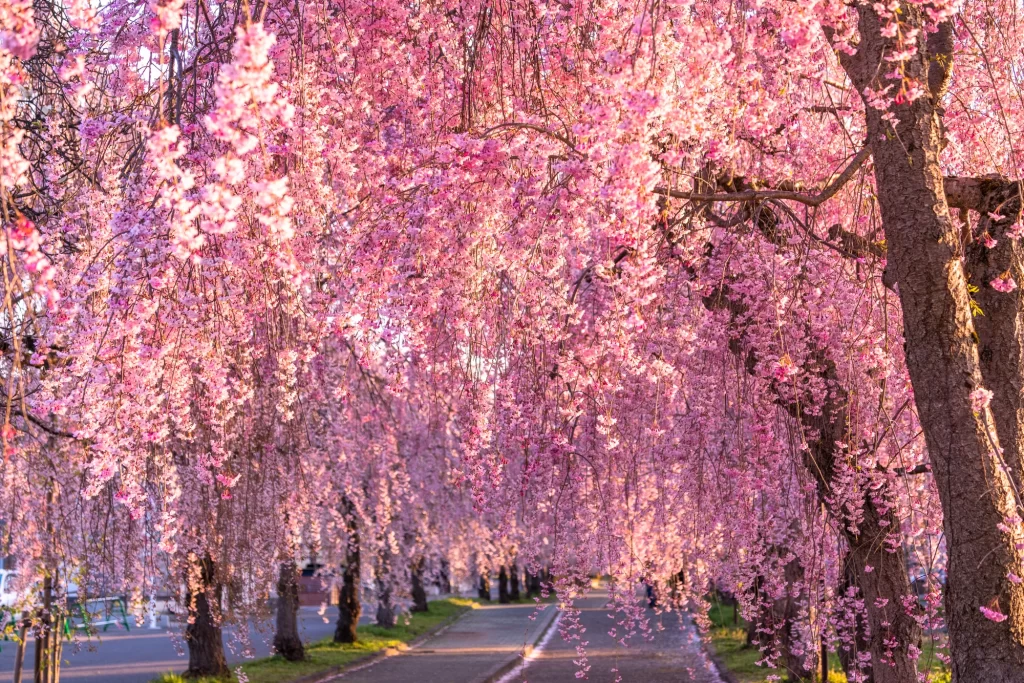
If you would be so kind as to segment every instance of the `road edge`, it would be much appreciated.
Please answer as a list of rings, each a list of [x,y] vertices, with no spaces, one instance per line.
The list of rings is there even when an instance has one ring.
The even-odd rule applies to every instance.
[[[504,662],[498,664],[478,679],[478,683],[495,683],[508,673],[513,670],[531,654],[547,633],[559,613],[556,605],[549,603],[542,613],[540,621],[534,629],[523,649]]]
[[[456,622],[471,612],[474,608],[469,608],[464,611],[445,620],[432,629],[418,636],[409,642],[393,648],[386,648],[350,662],[344,665],[337,666],[296,679],[292,679],[289,683],[325,683],[343,678],[347,674],[373,666],[381,660],[397,655],[419,646],[429,639],[441,634]]]
[[[710,639],[706,639],[700,635],[698,630],[697,634],[701,644],[704,653],[716,671],[720,679],[725,683],[740,683],[734,672],[730,671],[722,660],[718,655]]]

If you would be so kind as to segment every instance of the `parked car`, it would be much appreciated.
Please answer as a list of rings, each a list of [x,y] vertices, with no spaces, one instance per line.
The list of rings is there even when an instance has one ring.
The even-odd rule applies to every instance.
[[[16,570],[0,569],[0,608],[24,607],[33,602],[32,596],[41,603],[40,593],[42,588],[40,584],[30,585],[19,585],[18,579],[19,575]],[[77,599],[78,587],[75,582],[68,580],[66,584],[66,593],[68,600],[73,602]]]
[[[16,571],[5,569],[0,569],[0,608],[11,609],[24,603],[30,592],[30,588],[17,586],[17,579],[18,575]]]

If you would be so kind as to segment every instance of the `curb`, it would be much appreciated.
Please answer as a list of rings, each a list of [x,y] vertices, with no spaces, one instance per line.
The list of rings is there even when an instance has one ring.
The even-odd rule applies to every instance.
[[[719,657],[712,643],[703,637],[699,637],[701,645],[702,650],[716,671],[720,679],[725,683],[740,683],[735,675],[730,671]],[[695,625],[691,620],[691,626],[696,629]],[[696,633],[700,636],[699,631]]]
[[[459,614],[449,618],[432,629],[418,636],[414,639],[397,647],[384,649],[352,661],[345,665],[333,667],[291,681],[291,683],[325,683],[343,678],[347,674],[369,667],[386,658],[397,655],[419,646],[425,641],[442,633],[457,621],[473,610],[470,608]]]
[[[526,660],[547,633],[559,613],[556,605],[548,602],[548,606],[541,615],[541,620],[534,629],[523,649],[508,660],[495,666],[485,674],[482,678],[478,679],[478,683],[495,683]]]

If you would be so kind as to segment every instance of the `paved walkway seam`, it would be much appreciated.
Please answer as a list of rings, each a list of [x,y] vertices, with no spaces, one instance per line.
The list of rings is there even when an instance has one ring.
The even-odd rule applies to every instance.
[[[400,654],[417,647],[426,641],[441,634],[457,621],[473,611],[468,609],[447,619],[432,629],[422,634],[409,642],[394,648],[386,648],[344,665],[333,667],[292,681],[291,683],[324,683],[341,679],[346,675],[359,671],[371,666],[388,657]]]
[[[508,660],[495,666],[475,683],[495,683],[517,667],[521,662],[525,662],[536,646],[540,643],[560,612],[555,604],[549,603],[542,612],[537,625],[528,639],[523,649]]]

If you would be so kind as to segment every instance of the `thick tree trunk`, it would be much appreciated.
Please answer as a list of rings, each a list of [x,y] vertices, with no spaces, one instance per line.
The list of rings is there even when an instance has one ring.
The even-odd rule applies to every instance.
[[[491,593],[489,575],[488,570],[485,570],[480,573],[479,580],[478,595],[481,600],[491,600]]]
[[[279,570],[279,577],[277,585],[278,599],[276,618],[276,628],[273,646],[277,653],[289,661],[302,661],[305,655],[303,644],[298,632],[299,587],[297,578],[299,571],[294,559],[281,563]]]
[[[357,643],[357,627],[361,612],[360,592],[361,572],[360,541],[353,517],[350,522],[350,539],[348,547],[346,561],[342,576],[342,585],[339,592],[338,619],[334,636],[334,643]]]
[[[207,553],[202,559],[192,554],[190,558],[189,574],[187,578],[188,593],[186,598],[188,607],[188,624],[185,631],[185,638],[189,651],[189,666],[185,677],[226,676],[230,673],[224,653],[222,631],[220,623],[220,599],[222,586],[217,580],[215,563]]]
[[[948,587],[946,609],[954,681],[959,683],[1024,682],[1024,585],[1015,585],[1006,576],[1023,572],[1020,531],[1003,532],[999,527],[1016,513],[1011,481],[999,454],[999,438],[991,409],[973,410],[971,393],[984,386],[967,283],[959,249],[960,234],[950,217],[939,162],[943,144],[940,114],[927,96],[892,108],[898,122],[895,127],[881,118],[883,113],[866,104],[868,135],[874,157],[877,193],[887,245],[888,267],[897,283],[903,312],[906,360],[944,514],[944,529],[948,555]],[[894,41],[881,35],[882,24],[871,5],[858,5],[860,38],[856,56],[840,57],[857,90],[884,88],[885,56],[895,49]],[[922,49],[904,64],[908,77],[927,82],[929,65],[949,56]],[[900,19],[905,27],[924,30],[921,6],[904,3]],[[1009,617],[1000,623],[986,617],[980,609],[993,609]]]
[[[899,683],[916,680],[916,667],[909,655],[910,648],[919,646],[920,628],[912,615],[908,615],[903,601],[913,599],[905,556],[902,549],[894,552],[889,550],[889,535],[899,528],[899,520],[893,509],[881,514],[869,494],[864,503],[863,518],[858,527],[858,535],[846,534],[849,547],[847,558],[848,570],[864,602],[870,631],[870,638],[866,644],[872,656],[872,680],[876,683]],[[892,657],[887,656],[888,643],[895,643]]]
[[[499,570],[498,584],[499,598],[499,604],[509,604],[510,601],[509,596],[508,573],[505,565],[502,565]]]
[[[510,566],[510,578],[509,576],[510,585],[509,596],[511,601],[515,602],[519,601],[521,597],[520,592],[519,574],[517,565],[514,561]]]
[[[412,564],[410,568],[411,580],[411,595],[413,602],[411,609],[412,612],[427,612],[429,608],[426,592],[423,585],[424,561],[422,557],[418,557]]]
[[[1009,471],[1019,503],[1024,469],[1024,343],[1024,245],[1007,234],[1008,229],[1021,219],[1021,182],[994,178],[981,180],[978,187],[980,197],[975,209],[979,214],[978,235],[987,234],[997,242],[991,249],[980,240],[970,241],[965,248],[965,265],[970,284],[977,288],[973,295],[980,312],[973,320],[978,337],[979,361],[985,387],[993,392],[991,407],[1005,463]],[[1008,272],[1019,286],[1011,293],[997,291],[990,283]],[[963,241],[970,239],[969,215],[966,210],[961,211]]]

